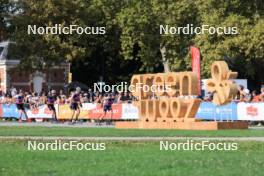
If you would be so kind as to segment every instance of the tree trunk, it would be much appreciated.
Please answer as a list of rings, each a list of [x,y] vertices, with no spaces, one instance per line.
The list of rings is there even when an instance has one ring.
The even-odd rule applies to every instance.
[[[170,69],[168,60],[166,58],[166,49],[165,45],[161,45],[160,47],[160,51],[162,56],[162,61],[164,69],[164,71],[165,73],[170,72]]]

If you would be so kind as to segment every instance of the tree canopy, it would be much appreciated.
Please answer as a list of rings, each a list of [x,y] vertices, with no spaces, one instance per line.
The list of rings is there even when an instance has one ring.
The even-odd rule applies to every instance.
[[[12,13],[12,3],[8,0],[0,0],[0,41],[5,40],[8,38],[8,33],[10,32],[10,28],[11,28],[9,23],[10,17]]]
[[[22,65],[35,69],[42,69],[44,61],[47,65],[58,62],[65,61],[82,64],[78,66],[88,66],[87,70],[96,74],[91,76],[94,82],[100,75],[111,82],[126,80],[134,73],[143,72],[172,71],[178,71],[191,69],[189,47],[193,45],[200,48],[202,57],[202,75],[207,78],[210,74],[210,64],[216,60],[226,60],[232,69],[238,71],[240,78],[247,78],[256,84],[264,84],[264,77],[262,73],[264,66],[264,4],[262,0],[232,0],[228,1],[222,0],[199,0],[195,1],[185,0],[153,0],[149,1],[135,0],[131,1],[125,0],[78,0],[74,1],[66,0],[55,1],[49,0],[20,0],[16,1],[0,0],[0,40],[8,37],[16,42],[18,46],[17,51],[22,59]],[[75,24],[81,26],[104,26],[106,30],[106,35],[79,35],[75,34],[69,35],[54,35],[50,34],[42,35],[27,35],[27,28],[29,24],[41,26],[51,26],[55,24],[60,24],[64,26]],[[189,24],[196,26],[207,25],[217,27],[225,26],[227,27],[236,26],[239,33],[235,35],[221,34],[188,34],[160,34],[160,25],[179,26],[185,26]]]

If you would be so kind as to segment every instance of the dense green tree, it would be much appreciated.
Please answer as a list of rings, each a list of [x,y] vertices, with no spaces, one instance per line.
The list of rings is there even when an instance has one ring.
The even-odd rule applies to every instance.
[[[13,25],[17,28],[12,39],[16,41],[19,54],[23,60],[22,64],[25,66],[32,67],[36,69],[41,69],[42,66],[46,64],[47,66],[57,61],[65,60],[69,61],[70,60],[78,57],[82,57],[86,51],[86,48],[79,42],[81,37],[82,36],[76,35],[54,35],[50,34],[42,35],[38,35],[28,34],[28,25],[37,25],[37,27],[42,27],[53,26],[56,24],[62,24],[63,26],[67,26],[71,24],[77,24],[81,21],[79,17],[86,14],[82,14],[84,9],[86,9],[86,3],[80,0],[74,1],[63,0],[59,1],[45,0],[47,1],[29,0],[22,0],[17,2],[16,6],[17,8],[17,15],[14,16]]]
[[[218,35],[216,34],[212,35],[208,34],[202,35],[196,35],[194,42],[201,50],[203,56],[202,67],[204,76],[209,76],[211,63],[215,60],[226,60],[233,69],[239,72],[240,78],[246,78],[253,79],[259,83],[264,82],[263,70],[264,68],[264,23],[263,16],[264,10],[263,1],[259,0],[252,1],[250,0],[241,1],[237,0],[228,1],[220,0],[213,0],[205,1],[201,0],[196,2],[196,5],[199,9],[199,15],[201,20],[201,24],[205,24],[217,27],[222,26],[231,27],[235,26],[238,30],[238,35]]]
[[[66,0],[58,1],[46,0],[48,1],[28,0],[21,0],[16,3],[17,10],[18,12],[13,21],[13,25],[16,26],[16,31],[13,36],[13,40],[17,41],[18,52],[22,59],[22,66],[35,69],[42,69],[44,65],[48,66],[57,62],[64,61],[73,61],[77,59],[77,63],[81,62],[82,63],[89,67],[95,67],[90,64],[98,65],[98,68],[93,68],[97,76],[98,77],[107,75],[109,77],[116,78],[118,74],[112,69],[112,65],[116,65],[116,63],[124,64],[122,57],[119,53],[120,49],[120,45],[119,38],[121,33],[116,21],[116,14],[122,9],[123,1],[92,0],[92,1],[81,0],[73,1]],[[35,25],[40,26],[53,26],[56,24],[61,24],[64,26],[68,26],[74,24],[84,27],[90,26],[99,27],[106,27],[106,35],[80,35],[76,34],[68,35],[49,35],[28,35],[27,33],[28,25]]]
[[[210,65],[215,60],[226,60],[232,69],[237,70],[240,74],[240,78],[252,78],[260,83],[264,81],[262,72],[264,59],[263,40],[264,35],[263,18],[264,9],[262,0],[256,0],[252,1],[248,0],[242,1],[236,0],[226,1],[210,0],[208,1],[200,0],[193,2],[187,0],[175,1],[168,0],[164,1],[135,1],[121,11],[119,15],[120,26],[122,30],[121,40],[122,46],[122,53],[126,59],[140,59],[144,64],[147,71],[151,71],[162,61],[165,71],[171,70],[185,70],[190,68],[190,63],[189,46],[194,45],[200,48],[203,60],[202,63],[202,74],[206,77],[210,77]],[[211,34],[207,33],[200,35],[159,35],[159,24],[175,26],[185,26],[192,23],[195,28],[204,25],[208,25],[214,27],[237,27],[239,33],[237,35],[219,34]]]
[[[176,1],[170,0],[160,1],[156,0],[150,1],[143,1],[137,0],[130,3],[127,7],[123,9],[119,15],[119,20],[122,31],[121,39],[122,47],[122,52],[126,59],[140,59],[144,65],[143,70],[151,71],[162,63],[165,71],[186,69],[186,60],[185,58],[188,53],[189,42],[194,35],[160,35],[160,25],[168,25],[171,27],[180,26],[184,26],[189,23],[196,24],[197,22],[196,15],[197,11],[193,5],[188,0]]]
[[[8,32],[10,31],[9,27],[10,28],[9,22],[12,11],[12,7],[10,1],[8,0],[0,0],[0,41],[5,40],[8,38]]]
[[[7,0],[0,0],[0,31],[2,35],[11,29],[16,30],[9,35],[18,45],[18,52],[22,59],[22,65],[37,69],[41,69],[46,62],[46,65],[62,61],[75,61],[93,69],[89,70],[99,76],[107,77],[110,81],[126,79],[135,72],[180,71],[190,69],[190,61],[189,46],[194,45],[201,49],[202,59],[202,73],[204,77],[210,76],[210,65],[215,60],[226,60],[232,69],[238,71],[241,78],[246,77],[258,83],[264,82],[264,77],[262,72],[264,63],[264,36],[263,32],[264,26],[263,18],[264,8],[262,0],[232,0],[228,1],[222,0],[199,0],[195,1],[185,0],[160,0],[135,0],[131,1],[125,0],[118,1],[114,0],[78,0],[74,1],[66,0],[55,1],[51,0],[23,0],[13,1],[12,7]],[[30,23],[40,26],[51,26],[55,24],[61,24],[65,26],[72,24],[83,26],[106,26],[106,35],[27,35],[27,27]],[[210,34],[196,35],[176,34],[160,35],[160,25],[174,27],[183,27],[191,23],[194,27],[206,24],[215,27],[238,27],[238,35]],[[128,65],[132,63],[136,64],[135,69],[128,69]],[[10,9],[13,14],[10,18]],[[4,17],[8,14],[9,18]]]

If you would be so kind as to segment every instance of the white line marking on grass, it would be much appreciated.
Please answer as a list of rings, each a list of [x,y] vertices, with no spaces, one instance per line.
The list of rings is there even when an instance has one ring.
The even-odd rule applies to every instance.
[[[200,141],[204,140],[217,141],[255,141],[264,142],[264,137],[77,137],[57,136],[0,136],[0,140],[42,140],[46,141],[51,140],[69,140],[88,141],[162,141],[167,140],[171,141],[180,140],[195,140]]]

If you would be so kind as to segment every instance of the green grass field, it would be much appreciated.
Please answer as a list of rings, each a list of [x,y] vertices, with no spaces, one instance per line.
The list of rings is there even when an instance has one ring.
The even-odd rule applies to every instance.
[[[159,142],[118,142],[106,143],[106,151],[28,151],[26,141],[1,141],[0,146],[0,175],[3,176],[65,176],[82,176],[86,175],[90,176],[114,176],[121,175],[132,176],[136,175],[143,176],[173,176],[177,175],[186,176],[228,176],[232,175],[249,176],[262,176],[264,163],[264,143],[254,142],[238,142],[238,151],[159,151]]]
[[[6,139],[0,141],[0,176],[77,176],[116,176],[120,175],[129,176],[173,176],[177,175],[186,176],[232,176],[262,176],[264,163],[264,142],[238,142],[238,151],[212,151],[208,150],[204,151],[160,151],[159,142],[143,141],[139,142],[131,141],[114,142],[106,141],[106,151],[79,151],[75,150],[71,151],[27,151],[27,140],[16,140]],[[110,128],[84,128],[62,127],[27,127],[0,127],[0,136],[45,136],[108,137],[143,137],[147,136],[152,137],[173,137],[181,136],[220,137],[264,137],[264,130],[257,130],[253,129],[247,130],[230,130],[208,131],[172,130],[135,130],[137,129],[126,130]]]
[[[129,129],[125,129],[103,128],[83,128],[61,127],[27,127],[0,127],[0,136],[75,136],[108,137],[137,137],[145,136],[158,137],[163,137],[186,136],[191,136],[214,137],[251,137],[249,136],[258,137],[264,137],[264,130],[257,130],[253,129],[245,130],[229,130],[207,131],[203,131],[181,130],[149,130]]]

